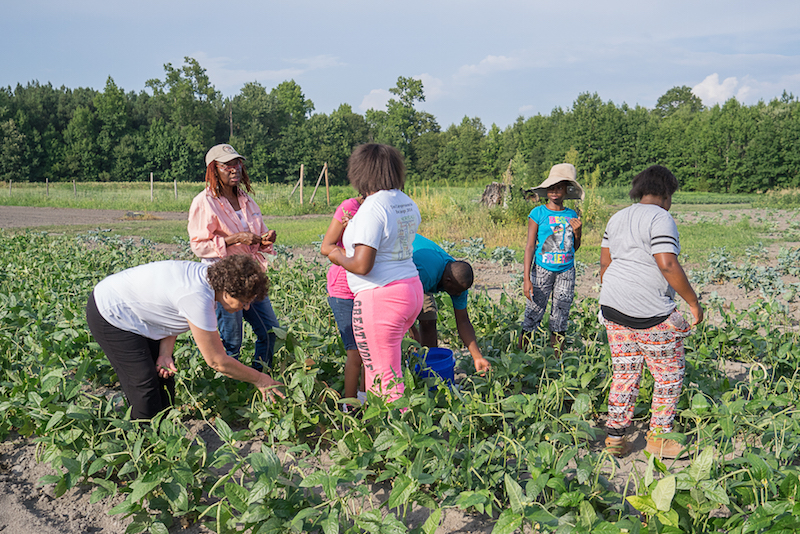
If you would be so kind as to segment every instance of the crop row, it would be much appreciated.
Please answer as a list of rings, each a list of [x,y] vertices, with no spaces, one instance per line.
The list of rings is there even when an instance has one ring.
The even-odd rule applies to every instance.
[[[13,431],[38,441],[41,461],[49,462],[55,473],[40,480],[61,495],[80,484],[92,487],[92,501],[123,497],[109,512],[133,517],[127,531],[163,533],[178,520],[201,521],[217,532],[434,532],[450,509],[479,514],[494,522],[494,532],[509,533],[521,528],[560,532],[790,532],[800,527],[800,395],[797,372],[800,346],[784,310],[766,300],[738,313],[719,309],[719,326],[704,325],[688,340],[686,386],[681,397],[675,438],[686,444],[690,462],[668,466],[654,458],[626,480],[615,475],[620,463],[633,462],[633,456],[617,460],[601,450],[599,427],[610,385],[610,357],[593,298],[574,305],[565,356],[560,360],[539,344],[528,354],[516,350],[521,303],[507,294],[494,301],[484,294],[471,295],[470,311],[483,351],[494,365],[490,375],[473,375],[469,358],[460,360],[465,376],[452,390],[405,372],[406,393],[390,406],[372,394],[362,411],[343,413],[336,405],[342,386],[344,351],[325,300],[324,264],[279,256],[271,270],[271,300],[282,321],[275,374],[286,386],[286,399],[265,405],[249,385],[226,379],[205,366],[189,335],[180,338],[175,350],[179,369],[177,406],[145,425],[129,420],[116,388],[114,371],[88,333],[82,309],[93,285],[107,275],[134,265],[167,257],[153,248],[96,232],[70,239],[40,233],[0,234],[0,411],[0,438]],[[222,444],[215,447],[189,429],[195,420],[206,420]],[[738,382],[725,375],[725,360],[749,363],[748,377]],[[653,382],[648,376],[642,382],[637,418],[646,418]],[[455,340],[455,321],[443,304],[442,336]],[[375,487],[385,488],[387,497],[379,504],[372,493]]]

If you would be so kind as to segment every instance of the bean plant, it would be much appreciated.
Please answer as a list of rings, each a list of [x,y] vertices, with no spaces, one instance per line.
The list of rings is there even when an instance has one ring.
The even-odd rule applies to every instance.
[[[602,451],[602,427],[611,379],[609,350],[593,298],[579,300],[573,305],[565,353],[559,358],[546,343],[546,323],[528,351],[517,350],[522,302],[505,293],[495,300],[480,292],[471,292],[469,310],[482,350],[493,366],[485,375],[475,374],[468,352],[457,351],[459,381],[454,387],[415,374],[413,357],[403,371],[405,394],[391,405],[371,393],[363,408],[343,412],[340,400],[345,353],[325,298],[325,263],[281,254],[272,262],[270,296],[281,322],[273,375],[285,385],[286,398],[265,404],[251,385],[227,379],[205,365],[189,334],[180,336],[176,345],[177,395],[175,405],[149,422],[132,421],[112,368],[88,332],[83,310],[91,288],[103,277],[131,266],[173,257],[150,246],[95,231],[73,239],[39,233],[0,233],[0,427],[0,439],[14,432],[38,442],[38,458],[53,470],[39,481],[61,497],[80,484],[91,488],[93,502],[117,498],[109,512],[129,517],[127,532],[164,533],[178,521],[200,522],[215,532],[436,533],[447,510],[460,510],[491,523],[496,533],[535,532],[792,532],[800,528],[800,390],[798,334],[783,306],[766,298],[745,309],[712,305],[714,321],[701,324],[687,341],[686,377],[672,437],[684,445],[686,462],[664,462],[648,456],[647,468],[622,481],[615,476],[619,466],[645,454],[638,450],[619,460]],[[459,347],[453,310],[442,299],[439,325],[443,344]],[[654,383],[648,374],[642,379],[636,424],[645,426]],[[744,363],[745,375],[735,380],[725,372],[726,361]],[[214,445],[193,430],[198,424],[214,433]],[[786,251],[782,265],[791,270],[796,252]],[[414,342],[405,340],[404,352],[421,351]],[[242,352],[252,351],[253,337],[249,332]],[[381,499],[373,488],[386,488]]]

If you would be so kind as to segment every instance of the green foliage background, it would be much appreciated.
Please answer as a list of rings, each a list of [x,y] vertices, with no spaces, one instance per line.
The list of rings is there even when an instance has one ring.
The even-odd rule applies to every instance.
[[[678,176],[683,190],[740,193],[800,187],[800,102],[791,94],[746,107],[734,99],[708,108],[686,86],[670,88],[653,109],[604,101],[595,93],[581,93],[568,108],[557,107],[548,115],[521,117],[506,129],[484,125],[479,117],[464,117],[461,123],[442,128],[431,114],[417,110],[416,104],[425,100],[423,82],[400,76],[385,110],[368,110],[363,116],[344,103],[331,113],[315,113],[314,105],[294,80],[285,81],[270,90],[253,81],[231,98],[222,98],[210,83],[200,63],[187,57],[182,67],[165,66],[165,78],[149,80],[141,92],[126,92],[109,77],[102,91],[86,88],[73,89],[34,82],[0,89],[0,181],[146,181],[152,171],[157,181],[202,181],[204,174],[203,156],[211,145],[228,141],[247,157],[247,167],[253,181],[295,183],[301,163],[312,180],[327,162],[331,181],[336,184],[346,184],[346,163],[353,146],[370,141],[394,144],[405,155],[410,181],[456,184],[496,181],[510,167],[516,185],[525,188],[539,184],[552,165],[569,159],[583,176],[597,172],[597,185],[626,187],[633,175],[652,163],[666,165]]]

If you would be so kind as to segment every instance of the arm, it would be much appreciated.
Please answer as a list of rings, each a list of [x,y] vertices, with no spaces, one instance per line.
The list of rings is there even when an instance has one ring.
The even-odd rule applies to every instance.
[[[176,342],[177,336],[171,336],[160,340],[159,348],[159,354],[156,361],[156,368],[160,377],[165,379],[174,375],[177,371],[173,358],[174,346]]]
[[[690,307],[691,312],[694,318],[693,326],[703,321],[703,310],[698,298],[675,254],[671,253],[658,253],[653,255],[658,266],[662,274],[671,287],[684,299]]]
[[[570,220],[570,224],[572,228],[574,237],[574,251],[577,252],[581,245],[582,227],[582,222],[580,218],[574,218]]]
[[[600,279],[601,285],[603,280],[603,276],[606,270],[609,266],[612,261],[610,253],[610,249],[606,247],[601,247],[600,262]]]
[[[366,245],[355,245],[354,255],[351,257],[347,257],[344,250],[340,247],[336,246],[328,255],[329,260],[336,265],[340,265],[348,271],[355,274],[362,275],[368,274],[374,266],[377,250]]]
[[[475,368],[478,373],[482,373],[491,368],[491,364],[484,358],[478,346],[474,329],[469,318],[468,313],[466,309],[460,310],[454,308],[454,313],[458,332],[460,338],[469,351],[474,361]]]
[[[337,245],[341,238],[344,230],[344,224],[337,219],[333,218],[323,238],[320,250],[321,254],[327,256],[330,254]]]
[[[531,299],[533,286],[531,280],[531,270],[537,243],[538,231],[538,224],[532,219],[528,217],[528,225],[526,245],[524,253],[524,258],[523,265],[524,269],[523,282],[523,291],[524,295],[527,299]]]
[[[275,395],[283,398],[284,396],[276,387],[283,385],[269,376],[243,364],[226,354],[219,335],[217,331],[207,331],[199,328],[190,322],[188,322],[198,348],[207,364],[215,370],[230,378],[254,384],[261,392],[265,401],[269,398],[273,399]]]

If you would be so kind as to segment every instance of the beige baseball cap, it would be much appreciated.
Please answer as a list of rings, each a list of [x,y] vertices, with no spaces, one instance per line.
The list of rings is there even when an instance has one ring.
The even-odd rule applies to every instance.
[[[207,167],[213,160],[221,163],[225,163],[238,158],[243,160],[247,158],[242,157],[230,144],[218,144],[210,149],[205,156],[205,162]]]
[[[563,163],[552,166],[548,178],[541,184],[532,190],[541,198],[545,198],[549,187],[557,184],[563,181],[569,182],[565,199],[583,200],[585,195],[584,191],[577,181],[577,175],[575,167],[571,164],[567,163]]]

